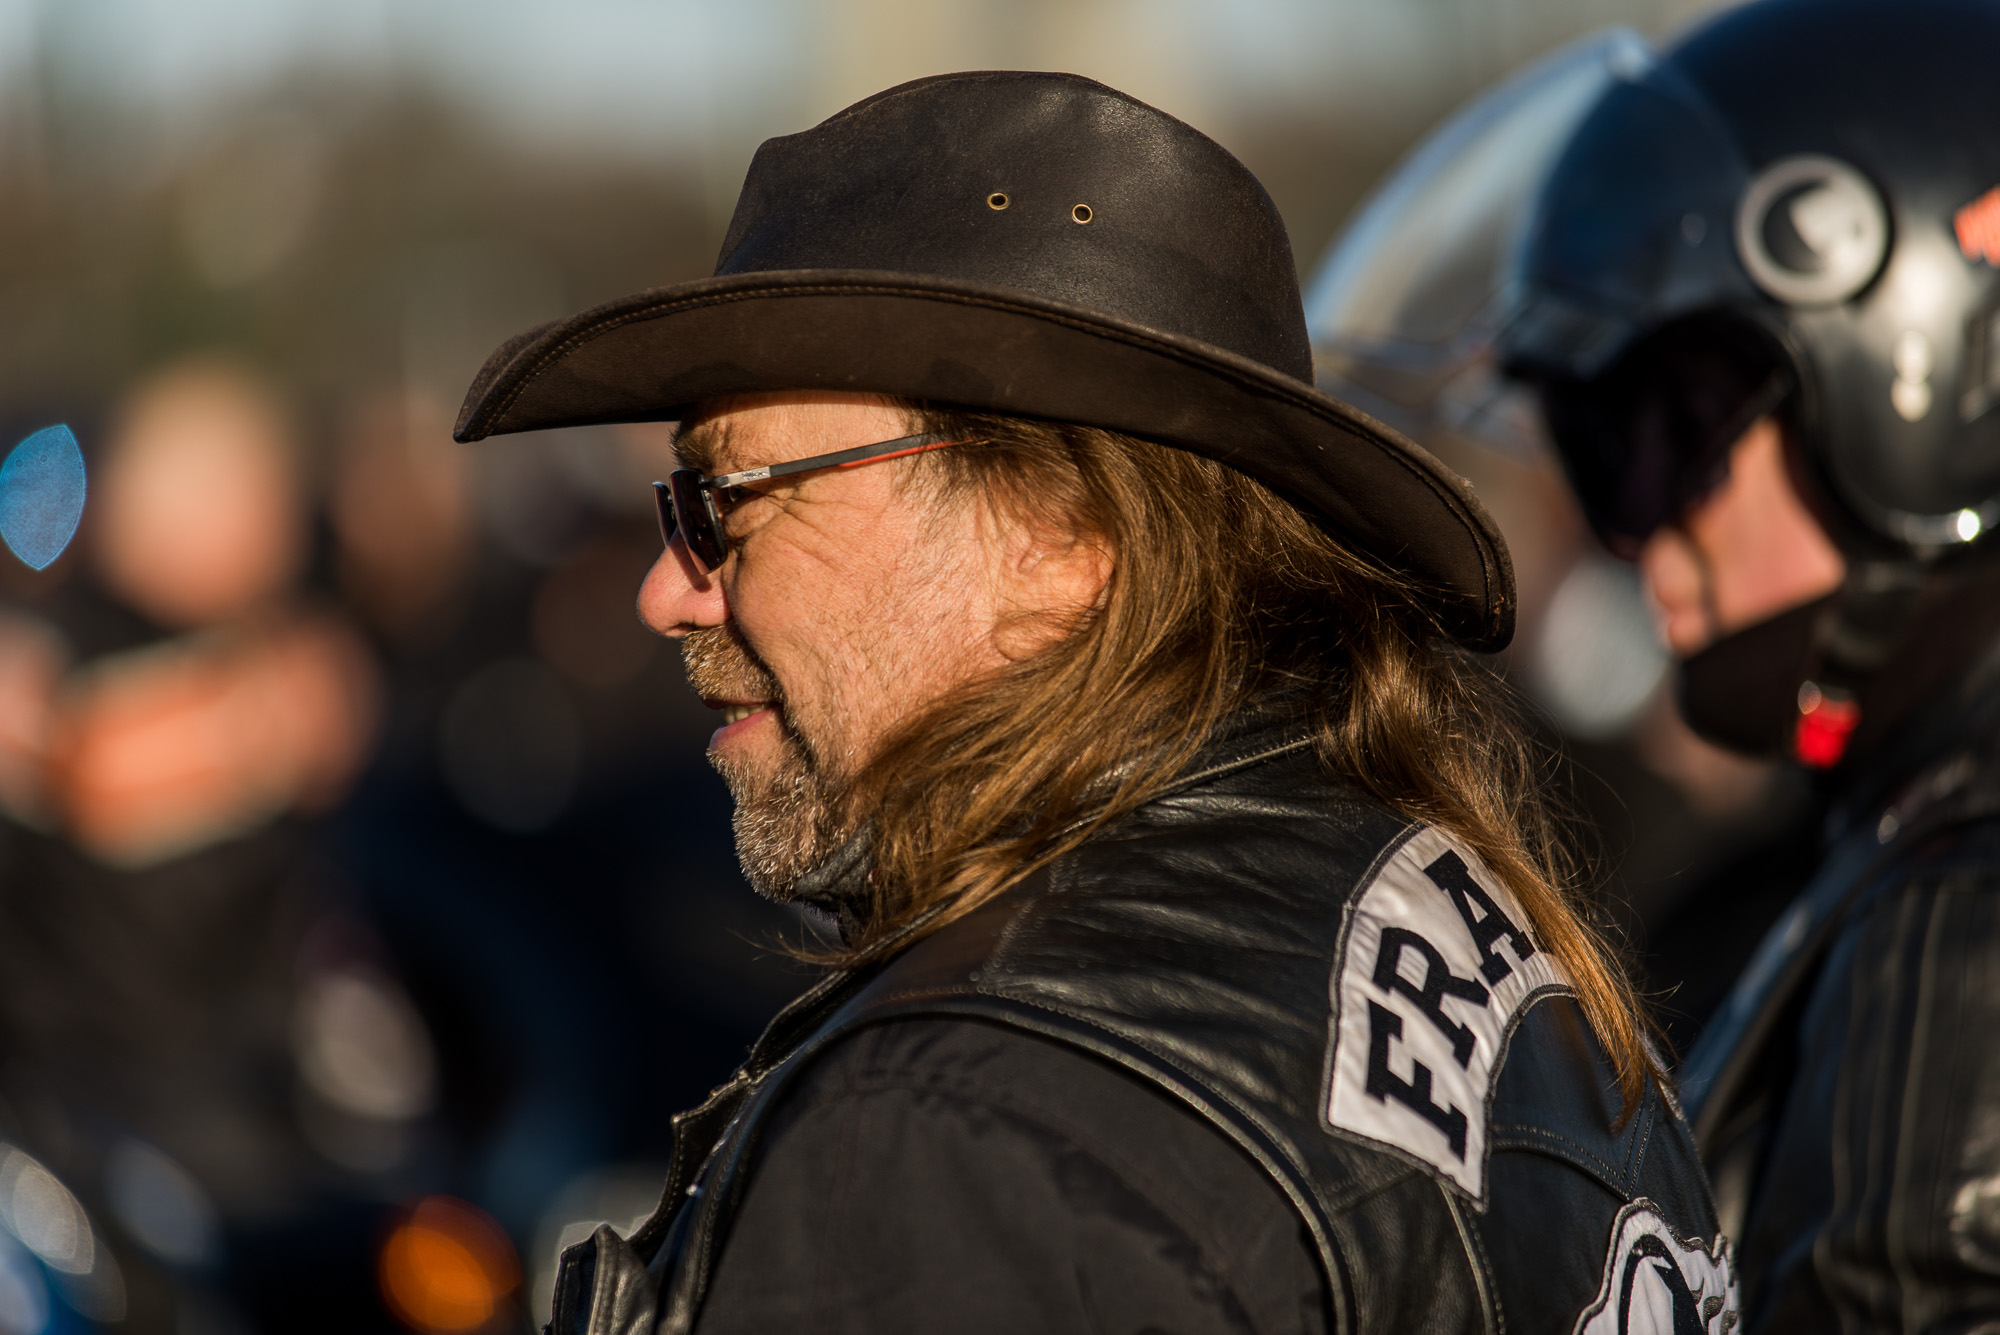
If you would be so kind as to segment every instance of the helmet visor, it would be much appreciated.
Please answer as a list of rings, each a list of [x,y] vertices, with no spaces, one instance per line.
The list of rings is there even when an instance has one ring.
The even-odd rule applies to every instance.
[[[1497,373],[1495,342],[1519,299],[1522,244],[1545,179],[1577,127],[1613,81],[1638,77],[1653,64],[1649,48],[1637,34],[1619,28],[1558,51],[1463,109],[1412,152],[1363,206],[1329,251],[1308,287],[1305,308],[1322,386],[1425,440],[1446,433],[1471,435],[1480,444],[1517,453],[1533,448],[1532,416]]]

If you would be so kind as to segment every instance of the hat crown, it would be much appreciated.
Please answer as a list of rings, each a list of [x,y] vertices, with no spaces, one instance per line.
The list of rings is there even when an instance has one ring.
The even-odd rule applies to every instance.
[[[717,265],[717,276],[800,270],[890,270],[1010,288],[1218,346],[1310,384],[1312,365],[1292,251],[1279,213],[1256,177],[1221,146],[1171,116],[1094,81],[1060,73],[983,72],[939,76],[906,84],[856,104],[809,130],[764,142],[753,160]]]

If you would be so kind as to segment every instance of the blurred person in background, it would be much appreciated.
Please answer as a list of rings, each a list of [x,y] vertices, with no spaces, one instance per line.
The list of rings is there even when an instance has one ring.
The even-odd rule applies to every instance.
[[[1782,756],[1814,777],[1827,819],[1802,857],[1760,886],[1737,880],[1690,898],[1681,929],[1689,941],[1749,963],[1680,1065],[1680,1086],[1743,1268],[1747,1330],[1954,1330],[1992,1319],[2000,1295],[2000,830],[2000,570],[1987,537],[2000,513],[2000,80],[2000,6],[1982,0],[1762,0],[1707,21],[1657,55],[1629,37],[1554,61],[1489,101],[1489,119],[1437,155],[1479,161],[1527,182],[1508,227],[1473,228],[1508,275],[1483,318],[1488,361],[1532,386],[1584,513],[1609,549],[1637,564],[1678,667],[1681,708],[1698,733],[1747,755]]]
[[[558,1250],[608,1218],[627,1228],[655,1205],[671,1132],[647,1110],[694,1101],[731,1067],[769,1013],[796,991],[801,971],[776,945],[796,916],[745,894],[725,837],[726,799],[698,752],[713,723],[666,650],[633,616],[633,589],[659,553],[657,520],[645,485],[669,450],[664,432],[635,429],[508,440],[472,459],[419,393],[362,395],[338,431],[329,491],[334,548],[331,570],[378,651],[386,682],[381,748],[338,818],[338,855],[437,1043],[440,1105],[452,1151],[425,1189],[448,1189],[505,1226],[529,1271],[520,1277],[531,1305],[545,1298]],[[410,1322],[450,1286],[399,1266]],[[658,1060],[636,1065],[618,1056],[642,1043]]]
[[[1991,963],[2000,951],[2000,571],[1986,537],[2000,506],[2000,142],[1989,131],[2000,111],[2000,6],[1975,0],[1819,3],[1767,0],[1705,23],[1604,99],[1580,125],[1546,186],[1527,245],[1525,310],[1505,338],[1505,358],[1539,385],[1552,432],[1587,512],[1610,544],[1637,560],[1680,668],[1683,705],[1696,729],[1743,752],[1783,752],[1818,775],[1830,806],[1814,875],[1764,940],[1681,1070],[1681,1084],[1730,1228],[1741,1238],[1749,1329],[1929,1329],[1987,1319],[2000,1302],[2000,992]],[[1727,900],[1696,901],[1726,931]]]
[[[1532,786],[1529,748],[1468,650],[1504,645],[1513,625],[1505,547],[1463,484],[1424,452],[1314,389],[1288,239],[1262,187],[1214,142],[1143,104],[1076,76],[988,72],[905,84],[758,151],[713,279],[638,294],[512,339],[486,364],[459,419],[461,440],[600,420],[680,420],[679,467],[659,490],[667,546],[640,593],[647,624],[682,641],[691,681],[724,720],[710,752],[732,788],[739,856],[758,890],[823,914],[834,972],[774,1021],[742,1070],[677,1127],[663,1205],[629,1240],[606,1227],[564,1257],[553,1330],[1446,1329],[1727,1331],[1735,1321],[1733,1277],[1682,1122],[1659,1093],[1627,989],[1571,900]]]
[[[365,1277],[380,1205],[342,1223],[351,1202],[381,1191],[324,1150],[344,1137],[409,1137],[432,1111],[436,1064],[426,1029],[327,863],[314,822],[342,798],[372,747],[379,685],[369,652],[343,614],[301,591],[314,533],[298,445],[285,410],[254,374],[225,359],[178,362],[141,382],[117,416],[96,468],[79,557],[89,569],[0,617],[0,777],[0,1096],[20,1134],[90,1201],[109,1235],[177,1278],[173,1292],[135,1292],[128,1319],[139,1329],[197,1329],[243,1321],[228,1295],[250,1266],[282,1272],[298,1293],[335,1292],[354,1245]]]

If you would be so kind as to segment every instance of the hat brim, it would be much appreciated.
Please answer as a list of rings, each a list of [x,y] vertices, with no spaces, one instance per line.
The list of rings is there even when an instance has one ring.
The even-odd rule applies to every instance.
[[[1514,619],[1513,574],[1505,542],[1466,482],[1425,450],[1351,406],[1248,358],[1208,344],[1007,288],[893,272],[808,269],[721,276],[633,294],[511,339],[489,358],[469,392],[453,435],[468,443],[493,435],[574,425],[676,419],[703,398],[778,389],[870,392],[1111,429],[1205,455],[1259,479],[1377,561],[1415,579],[1439,628],[1473,650],[1496,651],[1511,639]]]

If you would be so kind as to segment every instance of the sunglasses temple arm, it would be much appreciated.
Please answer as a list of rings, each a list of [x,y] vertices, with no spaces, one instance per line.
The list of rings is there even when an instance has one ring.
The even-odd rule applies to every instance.
[[[707,480],[710,486],[724,488],[816,470],[848,467],[905,456],[954,445],[974,443],[972,439],[947,439],[935,434],[919,434],[841,451],[717,476]]]
[[[871,454],[864,458],[833,464],[837,468],[845,468],[867,463],[890,460],[952,446],[975,443],[973,439],[950,440],[933,437],[920,444],[880,454]]]

